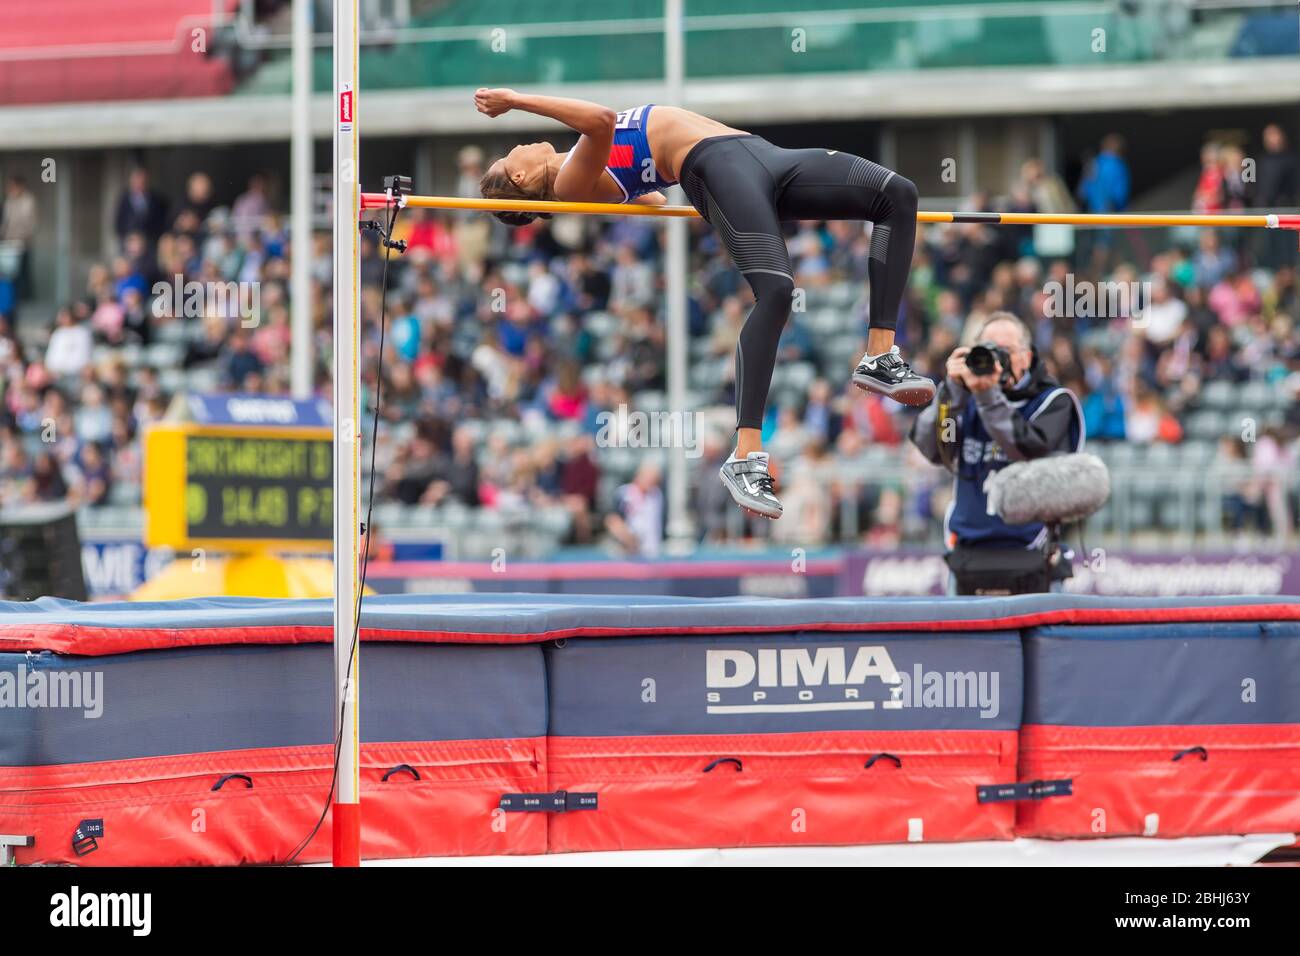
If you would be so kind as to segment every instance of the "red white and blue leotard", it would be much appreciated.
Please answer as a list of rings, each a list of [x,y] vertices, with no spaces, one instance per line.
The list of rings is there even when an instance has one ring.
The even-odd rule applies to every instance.
[[[624,192],[624,203],[639,196],[675,185],[676,181],[663,179],[654,163],[647,135],[648,122],[653,103],[618,112],[613,142],[605,169]]]

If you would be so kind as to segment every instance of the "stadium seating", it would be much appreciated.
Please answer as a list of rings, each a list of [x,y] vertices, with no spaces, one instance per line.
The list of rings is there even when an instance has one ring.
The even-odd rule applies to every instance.
[[[938,68],[1093,65],[1096,57],[1076,38],[1100,27],[1118,39],[1107,55],[1110,62],[1138,62],[1161,57],[1223,59],[1233,56],[1283,56],[1297,53],[1295,36],[1275,38],[1277,11],[1248,12],[1209,10],[1194,20],[1175,21],[1140,7],[1052,10],[1039,6],[1024,11],[996,10],[965,0],[913,0],[863,11],[844,4],[845,21],[828,18],[825,0],[770,0],[746,5],[746,13],[762,19],[738,22],[734,5],[717,0],[696,1],[688,9],[691,27],[686,46],[686,74],[696,79]],[[644,0],[617,0],[601,5],[601,21],[647,21],[644,31],[619,27],[616,44],[591,41],[591,36],[525,36],[529,56],[497,56],[477,33],[395,42],[361,49],[361,77],[366,89],[461,86],[463,76],[488,76],[501,85],[658,80],[664,56],[659,27],[661,4]],[[516,0],[459,1],[413,10],[406,28],[413,31],[471,27],[486,31],[501,24],[580,23],[591,20],[590,5],[572,0],[547,4],[544,17],[533,4]],[[271,51],[241,84],[241,93],[286,93],[290,80],[286,51]],[[788,43],[771,43],[773,27],[797,26],[801,13],[810,17],[807,41],[817,57],[800,56]],[[319,53],[314,66],[317,89],[328,89],[330,66],[328,53]]]
[[[114,16],[102,17],[103,0],[43,0],[38,4],[11,3],[0,5],[0,31],[6,56],[0,58],[0,101],[9,104],[121,100],[224,95],[232,90],[235,78],[226,60],[195,51],[193,29],[204,29],[203,47],[213,51],[216,37],[211,25],[214,0],[113,0]],[[239,0],[221,0],[219,4],[233,11]]]

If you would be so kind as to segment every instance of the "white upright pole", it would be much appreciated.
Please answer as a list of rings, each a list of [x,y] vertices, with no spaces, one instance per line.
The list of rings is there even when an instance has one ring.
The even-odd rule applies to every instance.
[[[76,174],[73,168],[73,157],[65,153],[61,160],[64,164],[64,175],[56,178],[55,248],[56,252],[55,293],[56,301],[62,303],[71,301],[72,275],[72,241],[73,231],[72,220],[73,210],[72,179]]]
[[[291,158],[291,222],[293,254],[291,268],[291,391],[294,398],[309,398],[313,389],[312,307],[310,274],[312,239],[312,207],[313,145],[310,110],[312,87],[313,0],[293,0]]]
[[[360,866],[358,646],[353,644],[357,608],[360,464],[359,348],[360,344],[358,242],[360,206],[359,171],[359,110],[357,82],[358,36],[358,0],[335,0],[333,34],[334,124],[333,219],[334,273],[333,309],[334,501],[334,624],[335,734],[340,742],[335,800],[332,810],[333,860],[334,866]]]
[[[695,429],[685,430],[686,418],[694,412],[686,407],[688,378],[687,277],[688,235],[685,219],[671,219],[667,222],[666,277],[666,294],[667,382],[670,411],[680,415],[684,428],[680,438],[695,434]],[[681,547],[692,538],[693,526],[688,505],[689,482],[687,450],[684,446],[669,449],[667,482],[668,536],[672,544]],[[682,106],[684,94],[684,19],[683,0],[665,0],[665,76],[669,105]]]

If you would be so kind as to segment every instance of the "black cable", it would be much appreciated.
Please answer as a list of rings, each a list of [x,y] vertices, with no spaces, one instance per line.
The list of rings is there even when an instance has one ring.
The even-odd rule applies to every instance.
[[[388,269],[393,248],[397,245],[390,240],[401,207],[395,200],[384,237],[385,249],[381,280],[381,303],[379,353],[376,371],[370,473],[367,494],[366,519],[362,527],[362,534],[364,545],[358,591],[354,607],[354,625],[348,656],[350,662],[356,652],[360,629],[362,600],[367,577],[373,511],[378,424],[381,410],[382,376],[386,330],[386,316]],[[347,697],[350,687],[345,683],[342,695],[343,699],[338,720],[339,730],[335,740],[330,787],[319,818],[310,832],[298,845],[285,862],[292,865],[316,836],[330,811],[337,786]],[[351,681],[351,667],[346,681]],[[341,557],[335,554],[335,561]]]

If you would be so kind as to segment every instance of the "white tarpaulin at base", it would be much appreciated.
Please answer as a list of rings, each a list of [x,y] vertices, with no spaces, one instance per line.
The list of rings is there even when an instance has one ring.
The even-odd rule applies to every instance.
[[[896,866],[1205,866],[1250,865],[1275,849],[1296,843],[1295,834],[1257,834],[1166,839],[1150,838],[1122,838],[1058,841],[1027,839],[999,842],[893,844],[843,847],[789,847],[600,852],[522,856],[454,857],[365,861],[364,866]]]

